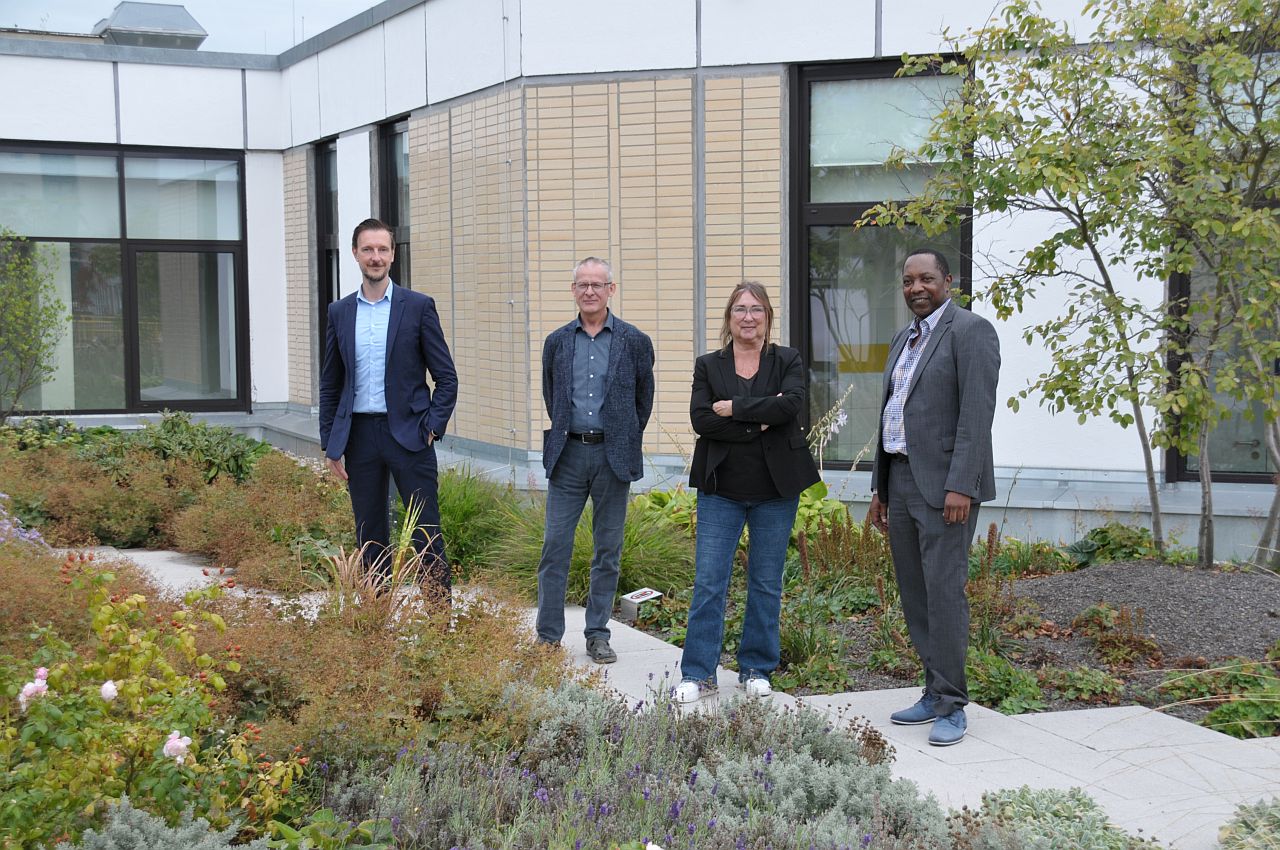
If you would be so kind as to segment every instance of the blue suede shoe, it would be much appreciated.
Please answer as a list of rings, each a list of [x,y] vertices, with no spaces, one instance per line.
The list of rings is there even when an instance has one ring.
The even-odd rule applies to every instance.
[[[936,746],[949,746],[959,743],[966,734],[967,726],[967,720],[963,708],[957,708],[949,714],[936,719],[928,739],[929,744]]]
[[[934,722],[935,718],[934,707],[938,700],[937,696],[925,691],[920,700],[910,707],[891,714],[890,719],[893,724],[900,725],[921,725]]]

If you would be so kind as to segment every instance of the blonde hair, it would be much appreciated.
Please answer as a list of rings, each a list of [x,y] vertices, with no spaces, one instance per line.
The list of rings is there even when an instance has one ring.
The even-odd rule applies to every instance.
[[[764,307],[766,316],[766,329],[764,337],[767,344],[771,334],[774,317],[774,312],[770,298],[767,291],[758,281],[743,281],[734,288],[730,295],[724,311],[722,327],[720,333],[720,340],[722,347],[727,350],[732,340],[731,327],[731,320],[732,310],[737,300],[744,294],[749,294],[756,298]]]

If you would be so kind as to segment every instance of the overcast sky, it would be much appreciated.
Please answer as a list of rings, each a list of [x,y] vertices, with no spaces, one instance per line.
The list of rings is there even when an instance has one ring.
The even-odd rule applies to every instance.
[[[183,6],[209,34],[199,50],[207,51],[277,54],[377,4],[378,0],[185,0],[173,4]],[[110,16],[119,0],[0,0],[0,26],[74,33],[90,33],[99,20]]]

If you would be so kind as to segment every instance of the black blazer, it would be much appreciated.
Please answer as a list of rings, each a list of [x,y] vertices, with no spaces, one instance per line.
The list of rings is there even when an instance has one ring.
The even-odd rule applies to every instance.
[[[727,456],[730,443],[761,442],[767,466],[774,485],[783,497],[794,497],[821,479],[799,422],[807,397],[804,369],[798,350],[769,343],[764,352],[751,396],[737,395],[738,381],[731,347],[700,356],[695,363],[690,409],[691,423],[698,436],[691,467],[690,486],[702,490],[715,479],[717,469]],[[733,417],[718,416],[711,407],[717,400],[733,400]]]

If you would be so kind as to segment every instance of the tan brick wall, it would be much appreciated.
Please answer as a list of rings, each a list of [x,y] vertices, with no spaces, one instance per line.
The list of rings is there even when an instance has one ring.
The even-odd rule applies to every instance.
[[[757,280],[767,288],[778,314],[772,338],[778,342],[787,317],[782,313],[784,175],[782,104],[783,81],[778,75],[740,78],[710,79],[706,82],[705,148],[706,192],[706,340],[709,348],[717,346],[724,306],[733,287],[744,279]]]
[[[670,454],[691,450],[693,440],[688,423],[688,394],[694,348],[694,208],[692,79],[680,78],[591,84],[537,86],[527,88],[530,299],[529,355],[532,364],[530,440],[539,447],[541,431],[548,423],[541,395],[540,356],[544,337],[576,314],[569,285],[574,261],[589,255],[603,255],[612,261],[619,287],[613,306],[617,314],[649,333],[655,344],[657,388],[654,417],[646,436],[646,451]]]
[[[491,443],[527,448],[528,397],[527,306],[524,271],[523,121],[519,86],[415,119],[410,126],[414,288],[435,297],[459,374],[460,396],[450,429],[454,434]]]
[[[286,315],[286,331],[288,339],[289,402],[309,406],[315,405],[313,369],[313,297],[311,281],[311,260],[314,252],[310,237],[313,214],[308,176],[308,148],[302,147],[284,152],[284,198],[287,308]]]

